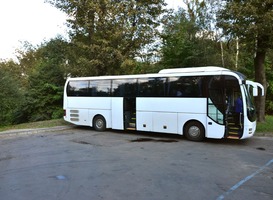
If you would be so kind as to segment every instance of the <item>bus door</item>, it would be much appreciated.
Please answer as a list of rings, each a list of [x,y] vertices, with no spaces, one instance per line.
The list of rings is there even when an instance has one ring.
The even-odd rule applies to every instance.
[[[208,82],[208,88],[207,109],[207,113],[208,117],[207,124],[207,132],[206,137],[211,138],[222,138],[224,137],[225,129],[225,89],[224,91],[225,86],[224,81],[224,77],[222,76],[212,76]],[[219,133],[223,133],[224,134],[219,134]]]
[[[243,110],[243,106],[242,95],[239,83],[237,79],[235,77],[231,76],[225,76],[226,78],[225,83],[226,81],[226,110],[225,115],[226,113],[225,121],[227,129],[226,130],[226,136],[227,138],[238,139],[242,137],[243,131],[244,119]]]
[[[137,79],[116,79],[112,81],[112,97],[113,95],[112,102],[112,128],[115,129],[126,130],[131,129],[135,130],[136,126],[135,124],[136,120],[136,103],[137,83]]]
[[[123,97],[114,97],[116,98],[112,98],[111,108],[111,115],[112,129],[124,130],[124,126],[123,113],[124,113],[123,108],[124,107],[123,102]]]
[[[216,137],[212,134],[217,131],[217,132],[223,129],[222,133],[226,133],[222,137],[237,139],[241,137],[242,134],[243,120],[244,122],[242,113],[237,112],[236,104],[239,104],[241,94],[239,85],[238,81],[235,77],[229,76],[215,76],[210,79],[208,86],[208,98],[207,102],[208,106],[208,118],[209,116],[208,125],[208,134],[211,134],[212,137]]]
[[[134,97],[124,97],[124,102],[123,106],[124,114],[124,129],[127,130],[136,130],[136,98]]]
[[[112,110],[111,114],[112,122],[112,129],[125,130],[136,130],[136,98],[134,97],[114,97],[116,98],[112,98]]]

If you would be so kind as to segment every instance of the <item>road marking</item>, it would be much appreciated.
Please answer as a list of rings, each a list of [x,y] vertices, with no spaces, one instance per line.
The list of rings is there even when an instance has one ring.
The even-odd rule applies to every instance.
[[[226,196],[230,194],[237,189],[246,182],[251,179],[255,176],[260,173],[267,167],[273,163],[273,159],[271,160],[263,166],[258,169],[257,171],[243,179],[233,186],[226,192],[219,196],[216,200],[223,200],[225,197]]]

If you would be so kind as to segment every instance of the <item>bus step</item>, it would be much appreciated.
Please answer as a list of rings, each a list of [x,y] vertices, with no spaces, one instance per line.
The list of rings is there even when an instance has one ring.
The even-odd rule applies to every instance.
[[[136,130],[136,128],[131,127],[127,127],[129,128],[126,128],[126,130]]]
[[[231,139],[239,139],[239,136],[237,135],[230,135],[226,138]]]
[[[133,122],[129,123],[129,127],[132,128],[136,128],[136,123],[131,123]]]
[[[239,130],[241,129],[237,128],[233,127],[235,128],[229,128],[229,132],[236,132],[241,131]]]
[[[238,132],[228,132],[228,135],[234,136],[238,136]]]

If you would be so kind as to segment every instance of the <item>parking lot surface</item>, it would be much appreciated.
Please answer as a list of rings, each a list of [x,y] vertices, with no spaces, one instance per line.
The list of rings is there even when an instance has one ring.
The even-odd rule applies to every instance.
[[[131,200],[139,199],[156,200],[165,199],[177,200],[185,199],[189,200],[194,199],[210,200],[231,199],[266,200],[273,199],[273,138],[255,137],[245,140],[206,140],[202,142],[191,142],[180,136],[149,133],[116,131],[96,132],[90,128],[76,127],[68,127],[59,129],[45,129],[41,131],[0,134],[0,198],[4,200],[58,199],[75,200],[93,199],[114,200]]]

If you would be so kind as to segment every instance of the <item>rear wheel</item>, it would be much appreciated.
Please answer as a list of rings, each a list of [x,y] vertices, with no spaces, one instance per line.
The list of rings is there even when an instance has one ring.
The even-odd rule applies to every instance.
[[[104,131],[106,128],[106,122],[104,118],[105,117],[100,116],[96,116],[93,121],[93,126],[96,131]]]
[[[185,136],[188,140],[195,141],[200,141],[204,140],[205,136],[205,131],[203,126],[200,122],[194,121],[187,123],[184,129],[184,132]]]

